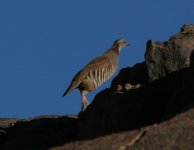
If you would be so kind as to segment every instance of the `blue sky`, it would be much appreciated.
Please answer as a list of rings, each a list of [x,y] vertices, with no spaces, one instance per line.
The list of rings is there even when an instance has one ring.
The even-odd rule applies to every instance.
[[[145,46],[147,40],[151,39],[157,41],[165,41],[173,34],[179,31],[180,27],[186,23],[194,23],[194,0],[165,0],[161,1],[151,0],[95,0],[25,0],[2,0],[0,3],[0,117],[16,117],[23,118],[41,115],[56,114],[64,115],[65,114],[75,114],[80,111],[81,103],[81,98],[78,90],[74,90],[64,98],[60,97],[69,85],[74,75],[92,59],[106,51],[113,43],[117,39],[122,37],[130,43],[131,47],[126,48],[121,51],[119,69],[133,65],[144,60]],[[91,101],[96,94],[105,88],[109,88],[112,78],[97,90],[89,94],[88,97]]]

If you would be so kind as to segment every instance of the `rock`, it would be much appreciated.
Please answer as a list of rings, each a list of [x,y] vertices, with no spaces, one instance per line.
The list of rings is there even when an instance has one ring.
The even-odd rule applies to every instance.
[[[131,147],[126,148],[126,150],[139,150],[143,148],[143,149],[148,150],[159,150],[163,149],[168,150],[192,150],[194,146],[194,120],[193,122],[194,114],[194,109],[192,109],[188,111],[187,112],[177,116],[174,118],[163,123],[162,123],[155,127],[153,126],[148,127],[145,136],[138,142]]]
[[[178,33],[165,43],[156,42],[158,43],[151,42],[153,41],[148,42],[148,46],[145,59],[146,63],[140,63],[131,68],[122,69],[119,74],[113,81],[110,89],[103,91],[96,96],[92,103],[85,112],[83,112],[79,115],[80,129],[79,136],[78,134],[79,139],[88,139],[103,135],[122,131],[131,130],[135,128],[141,127],[168,119],[193,107],[194,105],[194,76],[190,67],[191,63],[190,59],[194,44],[194,36],[192,37],[190,32],[194,30],[190,29],[194,26],[194,25],[189,27],[183,26],[182,32]],[[115,92],[117,85],[121,85],[123,93],[119,92]],[[185,34],[189,31],[190,34]],[[140,88],[135,88],[136,86]],[[149,76],[150,82],[148,79]]]
[[[113,93],[122,93],[123,87],[119,84],[117,84],[116,87],[116,91]]]
[[[147,47],[145,57],[147,69],[148,70],[149,80],[151,81],[164,77],[169,74],[176,71],[184,68],[188,68],[190,64],[190,58],[191,54],[194,49],[194,25],[190,24],[191,25],[184,25],[179,33],[176,34],[169,39],[169,41],[161,42],[155,42],[151,41],[151,40],[147,42]]]
[[[117,93],[118,91],[117,92],[118,88],[118,85],[122,87],[123,88],[119,88],[120,91],[120,89],[125,90],[123,89],[128,90],[132,88],[133,87],[129,87],[130,85],[134,86],[138,84],[144,85],[148,83],[148,79],[147,70],[145,62],[144,62],[136,64],[132,67],[128,67],[120,70],[119,75],[114,78],[111,85],[111,89],[115,92]]]
[[[159,124],[155,124],[144,127],[138,130],[134,130],[117,133],[84,141],[77,141],[65,144],[64,145],[59,147],[53,148],[50,150],[63,150],[67,149],[68,150],[72,149],[81,150],[108,150],[106,149],[113,150],[192,150],[194,146],[194,119],[193,121],[194,115],[194,109],[191,109],[186,112],[175,117],[170,120],[168,120]]]
[[[125,90],[130,90],[134,88],[134,86],[129,83],[125,83],[124,88],[125,86]]]
[[[4,128],[3,132],[0,132],[0,149],[47,149],[47,148],[60,145],[75,139],[76,134],[77,136],[78,130],[78,121],[77,116],[57,116],[52,115],[48,116],[41,116],[36,118],[28,119],[19,119],[15,121],[13,126],[8,126]],[[5,120],[0,119],[0,125],[4,124],[5,126]],[[6,122],[13,122],[13,120],[6,119]]]
[[[136,84],[135,87],[135,89],[142,87],[142,85],[140,84]]]
[[[14,126],[14,124],[20,119],[8,118],[0,118],[0,129],[4,129],[9,128],[13,126]]]
[[[108,89],[98,94],[93,101],[91,105],[89,105],[87,110],[83,112],[79,115],[80,128],[79,137],[81,139],[89,139],[95,137],[117,132],[123,131],[130,130],[158,122],[172,117],[193,107],[194,107],[194,88],[193,84],[194,78],[191,73],[191,69],[188,68],[168,75],[168,76],[136,89],[132,89],[121,94],[120,93],[114,94]]]
[[[143,85],[139,84],[133,85],[129,83],[125,83],[124,88],[125,92],[126,91],[139,88]]]
[[[6,131],[0,129],[0,147],[5,143],[6,139]]]
[[[163,149],[168,150],[182,150],[193,149],[194,145],[194,64],[194,25],[184,25],[179,33],[173,36],[167,42],[157,42],[149,41],[147,44],[147,50],[145,56],[145,62],[139,63],[133,66],[122,69],[112,82],[111,87],[104,90],[96,95],[92,102],[85,111],[80,113],[78,117],[76,116],[42,116],[37,118],[27,119],[0,119],[0,149],[46,149],[59,150],[65,149],[88,150],[108,150],[138,150],[142,149],[149,150],[159,150]]]
[[[190,67],[194,70],[194,51],[193,49],[191,56],[190,61],[191,59],[190,63]]]

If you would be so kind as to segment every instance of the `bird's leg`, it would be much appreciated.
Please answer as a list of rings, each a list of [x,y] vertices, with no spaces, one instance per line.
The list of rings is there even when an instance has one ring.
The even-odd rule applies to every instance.
[[[83,93],[81,93],[82,97],[82,111],[85,111],[87,107],[89,104],[88,100],[85,94]]]

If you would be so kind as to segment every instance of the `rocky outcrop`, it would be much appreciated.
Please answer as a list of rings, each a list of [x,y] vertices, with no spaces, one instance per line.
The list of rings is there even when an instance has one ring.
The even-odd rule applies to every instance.
[[[161,42],[155,42],[151,41],[151,40],[147,42],[147,48],[145,56],[145,60],[148,72],[149,78],[150,82],[151,81],[162,78],[171,73],[179,70],[184,68],[188,68],[190,65],[190,58],[191,54],[194,49],[194,34],[193,25],[184,25],[179,33],[176,34],[169,39],[169,41]]]
[[[107,89],[96,95],[96,96],[92,103],[85,112],[81,113],[79,117],[80,121],[80,130],[79,139],[85,139],[112,133],[140,128],[155,123],[159,123],[191,108],[194,106],[194,79],[192,67],[190,67],[192,63],[191,58],[194,47],[194,25],[186,25],[182,27],[181,32],[180,32],[170,38],[169,41],[159,42],[148,41],[145,57],[145,62],[138,64],[131,68],[126,68],[122,69],[117,77],[113,81],[111,88]],[[128,84],[130,88],[125,88]]]
[[[16,149],[20,150],[33,149],[49,149],[47,148],[58,146],[70,141],[74,140],[78,132],[78,121],[77,116],[56,116],[52,115],[54,116],[41,116],[36,118],[28,119],[0,119],[0,149],[10,150],[14,150]]]
[[[132,89],[136,89],[144,85],[149,83],[148,79],[146,63],[144,62],[136,64],[132,67],[129,67],[121,69],[117,77],[114,78],[111,85],[111,89],[115,92],[113,93],[120,93],[125,92]]]
[[[142,149],[149,150],[162,150],[160,149],[172,150],[193,149],[194,145],[194,93],[194,25],[190,24],[182,27],[180,32],[171,37],[168,41],[160,42],[148,41],[145,56],[145,61],[137,64],[132,67],[122,68],[117,77],[113,80],[110,88],[104,90],[96,95],[93,101],[84,112],[81,112],[78,117],[74,116],[53,116],[30,119],[23,120],[11,119],[0,119],[0,148],[9,149],[17,148],[20,149],[59,149],[94,150],[100,149],[104,150],[108,149],[123,150],[138,150]]]
[[[100,137],[93,139],[85,141],[79,141],[66,144],[60,147],[54,148],[51,150],[69,150],[73,149],[80,150],[132,150],[193,150],[194,144],[194,133],[193,135],[194,129],[194,109],[192,109],[180,115],[179,115],[172,119],[159,124],[154,124],[140,129],[132,130]]]

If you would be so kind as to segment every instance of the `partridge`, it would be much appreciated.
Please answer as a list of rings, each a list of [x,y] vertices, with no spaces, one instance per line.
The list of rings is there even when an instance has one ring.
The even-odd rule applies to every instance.
[[[96,89],[103,83],[109,79],[116,71],[118,67],[119,54],[120,54],[121,49],[128,45],[128,42],[123,39],[119,39],[117,40],[116,40],[111,48],[107,50],[104,54],[94,59],[90,62],[81,70],[74,76],[70,85],[67,89],[63,95],[64,96],[68,93],[77,88],[79,89],[82,97],[82,111],[84,111],[87,107],[89,104],[86,95],[87,94],[92,91]]]

